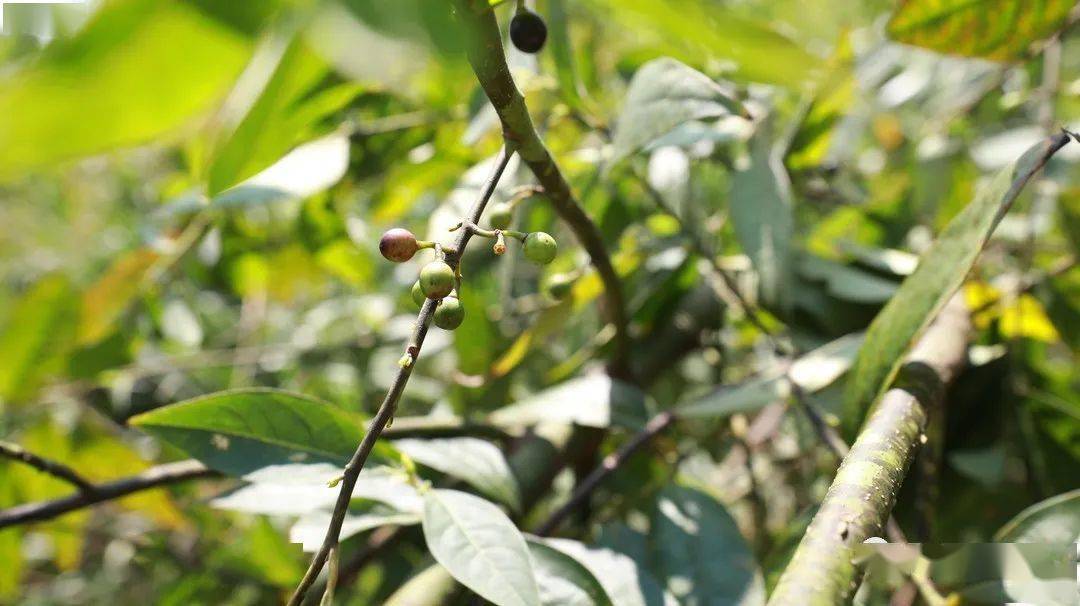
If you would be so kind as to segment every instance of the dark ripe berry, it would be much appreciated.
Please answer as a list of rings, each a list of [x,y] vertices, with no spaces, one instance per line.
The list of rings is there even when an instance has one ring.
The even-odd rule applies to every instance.
[[[546,290],[549,296],[557,300],[562,300],[570,293],[575,280],[572,275],[560,273],[550,277],[547,283]]]
[[[555,257],[557,253],[557,244],[554,238],[548,234],[543,232],[532,232],[526,238],[524,244],[524,251],[526,258],[534,263],[541,265],[545,265],[551,262]]]
[[[512,221],[512,207],[506,203],[499,203],[492,206],[488,213],[488,224],[494,229],[504,230],[508,228]]]
[[[440,302],[434,313],[433,320],[435,325],[446,330],[453,330],[457,328],[462,324],[465,314],[465,310],[457,297],[445,297]]]
[[[418,250],[418,244],[414,235],[407,230],[400,228],[394,228],[385,232],[380,239],[379,246],[380,253],[388,260],[395,262],[404,262],[410,260]]]
[[[426,297],[420,285],[419,279],[413,285],[411,289],[411,295],[414,302],[418,307],[422,307],[426,299]]]
[[[523,52],[532,54],[540,51],[546,41],[547,29],[545,22],[539,15],[531,11],[525,10],[515,14],[510,24],[510,37],[515,46]]]
[[[441,299],[449,294],[454,289],[455,279],[453,269],[443,261],[434,261],[424,266],[420,272],[419,281],[420,287],[425,297],[433,299]]]

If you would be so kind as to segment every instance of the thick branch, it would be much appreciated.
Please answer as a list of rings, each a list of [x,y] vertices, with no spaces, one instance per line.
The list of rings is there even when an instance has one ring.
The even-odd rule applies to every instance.
[[[72,468],[62,463],[46,459],[28,451],[16,444],[0,440],[0,455],[25,464],[45,473],[67,482],[73,485],[83,492],[89,492],[95,489],[93,483],[83,477]]]
[[[88,489],[71,496],[49,501],[25,504],[0,511],[0,529],[10,526],[48,520],[69,512],[145,490],[197,478],[214,477],[219,475],[193,459],[155,466],[131,477],[92,486]]]
[[[819,510],[768,602],[774,606],[788,605],[831,606],[849,601],[857,585],[859,571],[854,561],[854,548],[870,537],[879,535],[889,515],[908,467],[923,437],[927,418],[926,407],[940,404],[945,389],[965,362],[971,321],[961,298],[953,298],[912,351],[902,374],[901,387],[895,387],[887,392],[843,462]]]
[[[493,11],[486,0],[455,0],[456,12],[468,35],[468,57],[477,78],[500,118],[505,137],[517,145],[518,154],[529,167],[562,220],[567,223],[589,255],[605,288],[605,302],[603,310],[607,321],[615,327],[615,349],[611,363],[613,374],[626,379],[625,365],[628,348],[627,321],[622,287],[599,231],[577,201],[566,180],[536,130],[522,96],[513,80],[507,63],[497,22]]]
[[[289,606],[299,606],[326,563],[331,551],[338,543],[341,530],[358,476],[381,434],[394,415],[395,410],[413,369],[437,306],[437,301],[427,298],[419,313],[413,335],[407,347],[398,373],[370,425],[369,429],[344,470],[337,499],[325,538],[308,569],[289,602]],[[497,158],[493,172],[484,186],[479,198],[463,222],[479,223],[487,203],[514,152],[508,145],[504,145]],[[470,230],[464,229],[459,231],[452,249],[446,251],[445,262],[456,270],[460,261],[460,257],[473,234]]]

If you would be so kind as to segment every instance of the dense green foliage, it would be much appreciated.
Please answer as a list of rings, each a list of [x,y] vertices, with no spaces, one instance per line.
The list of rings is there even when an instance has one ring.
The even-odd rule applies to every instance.
[[[288,599],[324,538],[345,466],[399,372],[408,379],[391,425],[377,442],[345,510],[333,603],[555,605],[764,604],[836,474],[838,458],[819,436],[821,418],[850,442],[900,370],[905,354],[955,292],[961,292],[974,323],[965,367],[930,418],[925,447],[901,486],[893,516],[912,541],[1072,543],[1080,539],[1080,166],[1080,141],[1069,144],[1059,129],[1080,130],[1080,45],[1074,1],[994,0],[530,0],[516,30],[526,54],[509,41],[518,3],[465,0],[103,0],[85,5],[6,5],[0,44],[0,451],[0,604],[273,604]],[[533,173],[535,154],[512,156],[481,221],[465,224],[504,143],[503,128],[465,55],[471,36],[453,7],[495,11],[512,74],[539,133],[607,252],[622,292],[624,335],[601,264]],[[1063,599],[1061,559],[1035,548],[998,555],[1050,583],[1007,587],[963,551],[925,549],[922,561],[942,596],[954,593],[975,604]],[[19,455],[24,449],[97,484],[124,479],[190,457],[213,472],[15,524],[4,515],[78,493],[79,487]],[[917,574],[871,556],[860,604],[884,604]],[[556,514],[592,470],[628,449],[569,509]],[[433,323],[420,350],[410,347],[418,311]],[[469,228],[475,236],[465,251],[443,251]]]

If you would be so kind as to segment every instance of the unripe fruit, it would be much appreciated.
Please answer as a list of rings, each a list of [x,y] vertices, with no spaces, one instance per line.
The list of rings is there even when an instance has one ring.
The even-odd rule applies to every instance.
[[[532,54],[538,52],[544,45],[547,35],[547,28],[543,19],[534,12],[527,10],[516,12],[510,24],[510,37],[515,46],[523,52]]]
[[[419,249],[417,241],[414,235],[407,230],[400,228],[394,228],[385,232],[380,239],[379,246],[380,253],[388,260],[399,263],[410,260]]]
[[[570,293],[575,280],[573,276],[569,274],[564,274],[556,274],[550,277],[547,283],[546,290],[549,296],[557,300],[562,300]]]
[[[454,271],[449,265],[442,261],[434,261],[424,266],[421,270],[419,278],[420,289],[427,298],[440,299],[446,296],[453,290],[455,283]]]
[[[488,224],[494,229],[504,230],[508,228],[512,221],[512,207],[506,203],[499,203],[492,206],[488,213]]]
[[[419,279],[413,285],[411,289],[411,295],[414,302],[418,307],[422,307],[426,299],[426,297],[420,285]]]
[[[450,296],[442,299],[435,310],[433,318],[434,324],[440,328],[447,330],[453,330],[459,327],[462,323],[464,319],[465,311],[458,298]]]
[[[548,234],[543,232],[534,232],[527,235],[524,244],[524,252],[527,259],[537,264],[545,265],[551,262],[555,257],[557,253],[557,244],[554,238]]]

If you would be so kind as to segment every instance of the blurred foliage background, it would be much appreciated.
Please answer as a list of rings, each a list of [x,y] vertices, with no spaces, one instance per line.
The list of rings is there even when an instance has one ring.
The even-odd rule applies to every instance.
[[[422,260],[392,266],[377,255],[378,234],[395,225],[442,242],[474,197],[501,142],[499,123],[465,61],[457,28],[443,2],[118,0],[77,5],[5,5],[0,57],[0,436],[104,482],[184,455],[125,423],[136,414],[226,388],[273,387],[306,394],[370,416],[388,387],[416,314],[408,292]],[[865,329],[942,227],[970,201],[979,182],[1062,125],[1080,130],[1080,35],[1064,26],[1073,2],[1048,2],[1037,17],[1024,2],[982,2],[979,15],[953,14],[950,33],[893,15],[893,2],[840,0],[537,0],[551,36],[537,57],[506,49],[537,126],[608,245],[628,292],[634,372],[657,410],[775,371],[785,360],[715,281],[713,262],[729,272],[770,328],[802,352]],[[1065,148],[1005,219],[963,288],[978,328],[968,368],[950,393],[934,539],[945,542],[985,541],[1029,505],[1080,487],[1080,272],[1075,262],[1080,244],[1080,144]],[[286,533],[293,518],[219,510],[209,500],[232,484],[222,479],[145,492],[42,524],[0,529],[0,604],[162,603],[275,604],[294,587],[308,560]],[[479,418],[596,369],[612,345],[594,304],[602,288],[575,240],[539,195],[517,205],[515,227],[553,233],[561,244],[557,261],[542,270],[523,261],[518,247],[497,258],[478,242],[464,258],[466,323],[455,332],[431,331],[398,414]],[[775,580],[837,466],[785,394],[766,390],[727,411],[676,427],[602,486],[591,521],[575,520],[578,539],[633,523],[674,476],[708,492],[731,513],[768,586]],[[619,122],[634,73],[657,57],[670,57],[724,84],[759,118],[754,128],[740,118],[647,113]],[[378,604],[428,562],[423,542],[411,535],[362,570],[338,603]],[[66,495],[71,487],[27,467],[0,460],[0,508]],[[570,298],[558,303],[543,293],[547,279],[562,271],[578,276]],[[842,380],[809,396],[833,419],[841,415]],[[527,519],[539,519],[574,486],[567,470]],[[514,161],[495,198],[505,199],[532,176]],[[895,513],[905,529],[917,522],[907,486]],[[751,245],[767,231],[777,258],[762,259]],[[611,452],[628,434],[617,427],[603,441],[600,452]],[[504,28],[513,7],[496,7]],[[901,39],[965,57],[900,44]]]

